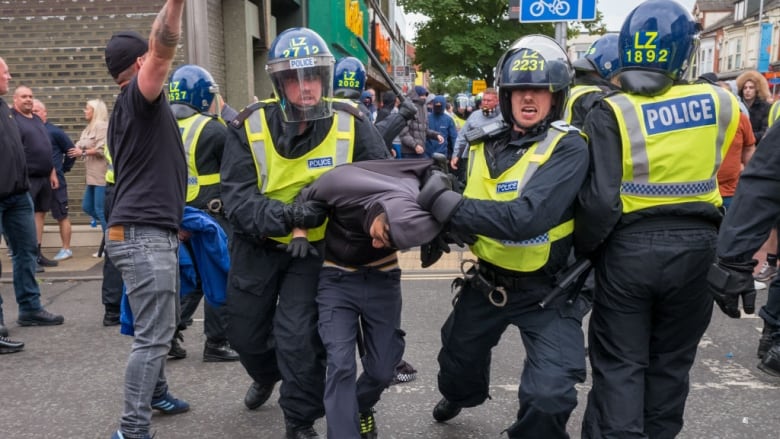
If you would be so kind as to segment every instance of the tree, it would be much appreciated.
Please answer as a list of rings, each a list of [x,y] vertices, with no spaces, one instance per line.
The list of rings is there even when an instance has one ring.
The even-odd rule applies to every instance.
[[[419,13],[429,18],[426,22],[416,24],[415,51],[415,63],[439,77],[447,77],[460,75],[474,79],[485,79],[491,86],[494,82],[494,69],[498,60],[515,40],[525,35],[536,34],[554,35],[554,26],[550,23],[528,24],[508,19],[509,0],[398,0],[398,4],[408,13]],[[585,25],[586,28],[595,26],[590,23]]]
[[[470,93],[469,84],[469,79],[462,76],[453,76],[440,80],[433,76],[429,85],[429,91],[437,95],[448,95],[452,97],[462,92],[466,92]]]

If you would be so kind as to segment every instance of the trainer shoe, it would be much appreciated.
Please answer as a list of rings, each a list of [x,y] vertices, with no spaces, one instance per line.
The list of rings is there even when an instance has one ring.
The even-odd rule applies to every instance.
[[[56,315],[49,312],[43,308],[42,308],[34,312],[28,313],[20,313],[17,322],[21,326],[50,326],[63,324],[64,320],[64,317],[60,315]]]
[[[58,262],[47,258],[41,253],[39,248],[39,252],[36,260],[38,264],[39,265],[43,267],[54,267],[58,266]]]
[[[442,398],[436,405],[433,410],[433,415],[434,419],[438,422],[445,422],[457,416],[462,408],[449,401],[445,398]]]
[[[409,363],[404,360],[400,360],[402,361],[396,366],[395,371],[395,375],[391,384],[391,385],[403,383],[412,381],[416,379],[417,375],[417,370]]]
[[[117,430],[112,434],[111,439],[126,439],[121,432],[122,431]],[[142,439],[153,439],[154,437],[154,435],[150,436],[149,435],[145,435]]]
[[[183,342],[183,335],[177,329],[171,342],[171,347],[169,351],[168,356],[172,359],[182,359],[187,357],[187,351],[181,346],[180,342],[184,343]]]
[[[67,259],[72,258],[73,254],[71,249],[67,249],[63,248],[58,252],[53,259],[56,261],[66,260]]]
[[[152,400],[151,407],[154,409],[158,410],[162,413],[168,415],[183,413],[188,411],[190,407],[188,403],[182,400],[177,399],[170,394],[170,392],[166,392],[161,398]]]
[[[770,265],[766,262],[764,262],[759,272],[754,276],[754,280],[762,282],[767,282],[776,276],[778,268],[775,266]]]
[[[24,346],[24,342],[13,341],[4,336],[0,336],[0,354],[16,353],[23,350]]]
[[[359,414],[359,423],[361,439],[377,439],[378,437],[375,421],[373,408],[367,411]]]

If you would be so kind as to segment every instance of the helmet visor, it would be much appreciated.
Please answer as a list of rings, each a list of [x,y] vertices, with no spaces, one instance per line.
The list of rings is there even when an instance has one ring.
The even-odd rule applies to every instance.
[[[315,120],[330,117],[332,113],[331,99],[333,95],[333,58],[329,56],[311,56],[313,57],[281,59],[267,66],[266,68],[272,80],[274,91],[279,101],[286,122],[295,122]]]

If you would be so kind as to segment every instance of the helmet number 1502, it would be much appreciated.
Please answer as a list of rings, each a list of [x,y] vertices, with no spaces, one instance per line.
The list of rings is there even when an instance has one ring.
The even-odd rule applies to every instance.
[[[634,34],[634,47],[625,52],[626,61],[631,63],[656,62],[664,62],[668,61],[669,49],[658,49],[656,42],[658,36],[656,31],[643,31]]]

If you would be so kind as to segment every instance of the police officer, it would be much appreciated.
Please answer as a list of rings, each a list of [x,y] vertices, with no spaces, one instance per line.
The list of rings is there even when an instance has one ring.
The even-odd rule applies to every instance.
[[[218,117],[218,86],[209,72],[200,66],[187,64],[179,67],[170,74],[168,83],[171,106],[182,134],[188,165],[186,204],[206,212],[217,221],[229,237],[230,227],[223,214],[221,197],[219,172],[223,154],[227,128]],[[207,300],[204,304],[204,331],[206,338],[202,358],[207,362],[238,361],[238,355],[229,345],[226,334],[226,317],[223,307],[215,308]],[[196,310],[203,295],[202,286],[199,279],[197,288],[181,298],[181,316],[170,352],[176,358],[186,357],[186,351],[178,344],[182,337],[180,330],[186,329]],[[183,244],[186,248],[188,243],[184,240]]]
[[[227,292],[228,336],[231,346],[239,353],[241,362],[253,380],[244,402],[252,410],[267,401],[278,379],[282,380],[279,403],[284,414],[287,438],[319,438],[313,427],[315,420],[323,415],[323,393],[325,373],[325,352],[318,334],[315,298],[319,271],[322,265],[324,224],[327,212],[323,204],[316,201],[292,203],[300,189],[326,171],[346,162],[389,157],[381,137],[373,125],[352,102],[332,99],[334,57],[320,36],[308,28],[291,28],[279,34],[270,47],[267,69],[277,99],[257,103],[245,108],[230,126],[221,171],[222,197],[226,213],[234,232]],[[304,258],[294,258],[279,245],[291,242],[290,233],[293,227],[308,229],[308,235],[319,256],[311,254]]]
[[[575,235],[577,250],[591,257],[595,266],[596,287],[593,309],[589,324],[589,356],[594,376],[582,427],[583,438],[624,437],[672,438],[680,432],[690,375],[699,340],[710,322],[712,302],[705,277],[714,255],[721,200],[716,182],[716,172],[736,132],[739,118],[738,103],[732,94],[712,84],[687,84],[683,78],[697,48],[699,26],[684,7],[672,0],[649,0],[636,7],[627,17],[619,34],[620,60],[617,76],[622,92],[608,95],[589,112],[584,127],[590,138],[591,166],[589,178],[580,194]]]
[[[587,113],[594,104],[609,91],[617,89],[615,85],[610,82],[617,68],[619,55],[617,34],[608,34],[593,42],[584,56],[572,63],[575,72],[574,83],[570,93],[563,119],[578,128],[582,128]]]
[[[464,407],[475,407],[489,397],[489,378],[491,351],[509,324],[519,327],[527,355],[519,389],[520,408],[515,422],[506,430],[510,438],[566,438],[566,423],[577,402],[575,384],[585,380],[585,353],[581,322],[586,306],[581,298],[559,296],[543,308],[538,305],[554,288],[554,275],[565,266],[572,247],[573,204],[588,170],[587,144],[579,130],[560,121],[573,75],[565,51],[553,40],[540,34],[522,37],[501,59],[497,83],[502,117],[512,128],[497,138],[470,146],[467,184],[463,197],[446,188],[446,178],[430,178],[421,189],[418,202],[452,230],[478,236],[470,249],[479,258],[475,268],[466,273],[466,279],[452,311],[441,330],[443,345],[439,353],[438,387],[443,396],[433,410],[433,419],[442,422],[455,418]]]

